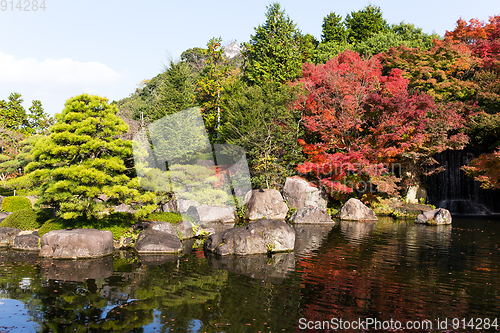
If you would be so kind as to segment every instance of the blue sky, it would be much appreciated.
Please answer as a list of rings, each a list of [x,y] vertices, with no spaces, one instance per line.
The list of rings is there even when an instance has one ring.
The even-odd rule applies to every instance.
[[[204,47],[210,38],[221,36],[226,44],[237,39],[239,43],[248,41],[256,26],[265,22],[266,7],[271,1],[256,0],[252,1],[149,1],[115,0],[99,1],[93,0],[79,1],[45,0],[45,10],[27,11],[12,10],[9,3],[6,10],[0,12],[0,99],[7,99],[9,94],[14,91],[23,94],[26,109],[31,105],[31,99],[40,99],[47,113],[53,114],[61,112],[67,99],[84,92],[107,97],[110,101],[122,99],[132,93],[139,82],[157,75],[171,59],[178,59],[183,50],[193,47]],[[379,5],[388,23],[410,22],[430,33],[434,31],[442,36],[446,30],[453,30],[457,19],[477,18],[485,21],[491,16],[500,14],[499,0],[455,1],[438,1],[434,0],[406,1],[381,0],[375,1],[317,1],[282,0],[281,5],[303,33],[309,33],[320,39],[323,18],[332,11],[345,16],[352,11],[357,11],[369,4]],[[23,7],[29,1],[23,0]]]

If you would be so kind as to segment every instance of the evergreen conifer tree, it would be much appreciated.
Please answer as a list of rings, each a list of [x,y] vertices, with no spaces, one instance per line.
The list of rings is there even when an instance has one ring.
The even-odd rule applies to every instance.
[[[137,178],[133,178],[133,170],[125,165],[124,160],[132,155],[131,142],[115,137],[127,131],[127,125],[116,115],[117,110],[116,106],[108,104],[105,98],[83,94],[68,100],[62,113],[56,115],[57,123],[50,128],[51,135],[37,141],[33,150],[33,161],[25,168],[35,182],[40,188],[38,205],[58,208],[60,217],[70,219],[81,217],[100,218],[105,208],[122,203],[152,203],[153,193],[146,193],[141,195]],[[145,204],[139,212],[144,214],[155,206]],[[102,195],[107,196],[106,201]]]

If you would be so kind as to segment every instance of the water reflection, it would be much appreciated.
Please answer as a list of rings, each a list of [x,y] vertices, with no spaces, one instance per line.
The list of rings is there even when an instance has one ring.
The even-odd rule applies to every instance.
[[[113,275],[114,267],[113,256],[107,256],[102,258],[79,260],[64,260],[40,259],[40,269],[42,277],[50,279],[65,281],[84,281],[90,279],[103,279]]]
[[[352,243],[358,243],[362,242],[366,238],[370,236],[370,235],[375,229],[377,222],[369,221],[360,222],[340,220],[339,224],[343,235]]]
[[[459,317],[500,318],[500,244],[498,236],[500,221],[454,219],[453,226],[425,226],[382,218],[372,229],[359,230],[354,225],[369,227],[365,222],[347,222],[324,228],[320,226],[297,226],[297,253],[280,253],[272,256],[214,257],[197,248],[178,257],[146,259],[125,251],[102,260],[114,260],[103,267],[104,275],[89,275],[99,265],[80,267],[88,276],[75,279],[77,267],[67,267],[71,280],[65,276],[64,262],[40,260],[32,255],[6,251],[0,252],[0,297],[23,302],[26,311],[16,317],[17,322],[33,320],[42,332],[70,332],[74,331],[97,332],[187,332],[284,332],[298,331],[299,319],[328,320],[334,317],[350,320],[369,317],[381,320],[397,320],[401,321]],[[112,275],[102,279],[108,268],[113,265]]]
[[[205,252],[205,256],[209,264],[212,269],[220,269],[239,274],[243,274],[255,279],[265,282],[269,282],[278,283],[283,281],[295,268],[295,257],[294,253],[277,253],[270,256],[263,254],[259,254],[244,256],[229,255],[223,256],[216,255],[209,252]]]
[[[333,224],[310,224],[304,225],[298,224],[294,224],[293,227],[296,233],[296,237],[294,251],[296,255],[304,256],[309,255],[314,251],[324,244],[329,233],[333,228]]]

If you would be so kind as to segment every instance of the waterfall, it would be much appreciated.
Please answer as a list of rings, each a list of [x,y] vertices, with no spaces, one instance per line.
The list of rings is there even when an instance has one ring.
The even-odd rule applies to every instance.
[[[480,154],[480,151],[446,151],[435,156],[435,158],[446,170],[438,174],[428,176],[426,180],[427,184],[428,202],[438,207],[445,208],[455,215],[481,215],[500,214],[500,190],[495,191],[482,189],[479,182],[475,181],[469,177],[461,170],[461,166],[469,164],[469,162]]]

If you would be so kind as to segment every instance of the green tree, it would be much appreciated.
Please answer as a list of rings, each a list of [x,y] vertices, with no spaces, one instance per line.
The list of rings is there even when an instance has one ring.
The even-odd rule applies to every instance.
[[[342,16],[339,15],[333,12],[332,12],[324,18],[322,28],[322,43],[326,43],[333,42],[341,44],[347,41],[347,31],[344,22],[342,22]]]
[[[354,44],[367,40],[376,33],[387,30],[388,26],[386,20],[382,16],[382,12],[380,7],[369,5],[363,9],[355,12],[354,11],[347,15],[345,19],[345,25],[347,29],[347,39],[349,43]]]
[[[291,107],[300,91],[299,86],[282,85],[276,82],[264,82],[262,86],[249,86],[240,80],[227,87],[230,98],[225,101],[226,115],[226,121],[221,130],[221,139],[226,143],[238,145],[244,148],[249,159],[252,184],[254,188],[274,188],[278,189],[284,184],[284,180],[295,173],[294,167],[303,160],[301,148],[298,144],[298,139],[303,135],[303,129],[301,125],[301,112],[296,110]]]
[[[228,61],[224,55],[224,50],[222,46],[222,38],[211,38],[207,45],[204,73],[197,83],[198,87],[198,98],[202,111],[206,126],[212,138],[215,138],[220,128],[221,118],[221,96],[223,89],[224,81],[227,79],[229,71]]]
[[[366,40],[355,44],[354,50],[360,54],[369,56],[389,51],[393,47],[398,47],[403,45],[409,48],[418,48],[422,50],[428,50],[433,47],[433,40],[441,38],[436,34],[432,34],[430,35],[423,33],[421,28],[417,28],[412,24],[401,22],[400,24],[391,26],[390,30],[378,32]]]
[[[181,61],[187,63],[194,72],[200,72],[205,66],[206,54],[206,50],[198,47],[194,47],[186,50],[181,54]]]
[[[294,79],[300,75],[303,61],[300,49],[300,31],[296,29],[296,24],[291,20],[278,3],[273,3],[267,7],[266,22],[255,29],[255,34],[251,36],[250,43],[244,43],[243,55],[245,59],[244,75],[249,82],[255,84],[262,84],[266,81],[270,81],[285,82]]]
[[[28,132],[31,134],[44,134],[48,133],[48,129],[54,124],[55,120],[46,113],[45,113],[39,100],[33,100],[32,105],[29,109],[29,113],[27,117],[28,127]]]
[[[187,64],[183,62],[174,63],[172,60],[169,67],[166,71],[162,81],[158,89],[158,101],[155,110],[156,112],[149,117],[151,121],[163,118],[164,116],[193,107],[195,104],[195,93],[196,87],[192,72]]]
[[[127,131],[127,125],[116,115],[117,110],[116,106],[108,104],[105,98],[83,94],[68,100],[62,113],[56,115],[57,123],[50,128],[51,134],[36,142],[33,152],[33,161],[25,168],[39,188],[39,196],[38,205],[58,208],[60,216],[65,219],[100,217],[105,208],[121,203],[151,203],[153,199],[151,192],[141,195],[137,178],[133,178],[133,171],[126,167],[124,159],[132,155],[131,142],[117,139],[116,136]],[[154,206],[146,205],[140,209],[140,213],[146,214]],[[108,197],[107,201],[101,199],[103,194]]]
[[[23,100],[20,94],[15,92],[10,94],[8,98],[8,102],[1,100],[0,103],[0,122],[4,128],[15,131],[21,133],[26,134],[28,127],[28,118],[25,110],[22,104]]]

